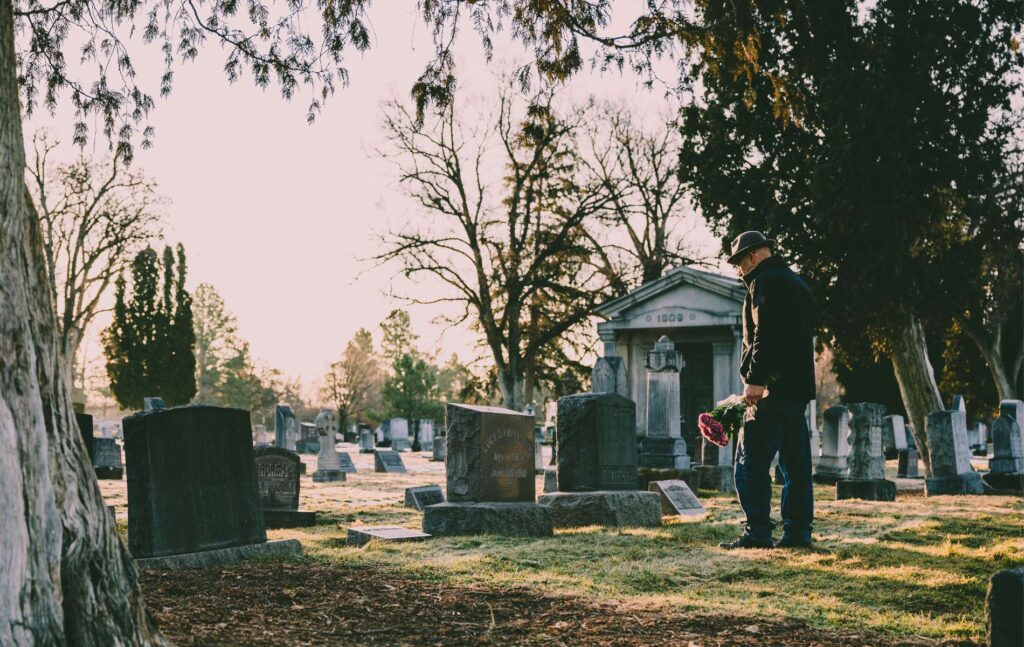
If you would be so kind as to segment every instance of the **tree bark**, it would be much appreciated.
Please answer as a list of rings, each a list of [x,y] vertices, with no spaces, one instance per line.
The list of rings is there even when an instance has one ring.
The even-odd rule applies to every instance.
[[[927,476],[931,476],[930,452],[927,441],[926,422],[929,413],[943,409],[941,398],[935,378],[933,368],[928,357],[924,330],[916,316],[904,308],[903,315],[904,325],[891,341],[891,359],[899,386],[903,402],[912,424],[919,455],[924,462]]]
[[[1000,400],[1014,399],[1013,388],[1010,377],[1006,370],[1002,349],[1002,325],[997,323],[992,330],[987,331],[974,326],[971,321],[961,317],[959,321],[962,328],[977,346],[992,375],[995,386]]]
[[[13,10],[10,0],[0,2],[0,253],[0,469],[4,486],[0,489],[0,563],[5,569],[0,581],[0,645],[86,645],[165,644],[144,608],[133,561],[120,539],[104,503],[73,416],[68,373],[59,350],[55,311],[48,286],[40,226],[24,181],[25,159],[15,60]]]

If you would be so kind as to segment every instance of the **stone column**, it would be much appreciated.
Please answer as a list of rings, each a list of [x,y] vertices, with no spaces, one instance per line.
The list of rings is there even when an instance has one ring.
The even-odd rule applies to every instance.
[[[666,336],[662,336],[655,345],[654,349],[646,355],[645,365],[647,372],[647,423],[646,436],[642,439],[639,460],[641,467],[690,469],[690,462],[681,432],[680,372],[683,367],[682,355]]]

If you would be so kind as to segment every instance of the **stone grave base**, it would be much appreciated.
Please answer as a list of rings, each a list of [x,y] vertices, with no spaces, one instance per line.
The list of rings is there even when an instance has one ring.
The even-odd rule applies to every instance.
[[[553,469],[546,469],[544,472],[544,481],[543,492],[546,493],[557,492],[557,470]]]
[[[837,482],[836,500],[857,499],[873,501],[896,501],[896,486],[894,482],[884,479],[847,479]]]
[[[263,510],[264,526],[268,529],[305,527],[312,527],[316,525],[317,521],[317,513],[313,511],[281,510]]]
[[[661,525],[661,503],[659,494],[643,491],[597,491],[593,492],[559,492],[540,495],[537,502],[552,509],[554,527],[574,527],[594,525],[632,527],[657,527]]]
[[[845,473],[823,472],[819,471],[814,473],[812,478],[813,482],[818,484],[833,485],[837,484],[839,482],[848,478],[848,471]]]
[[[490,502],[472,503],[455,503],[449,502],[425,507],[423,511],[422,531],[434,536],[458,536],[488,534],[508,536],[525,536],[548,537],[553,536],[553,516],[550,508],[529,502],[503,503]]]
[[[95,470],[96,478],[100,480],[121,480],[123,476],[123,468],[111,467],[96,467]]]
[[[300,555],[302,551],[301,543],[296,539],[288,539],[198,552],[139,559],[135,560],[137,568],[143,570],[156,568],[174,570],[209,567],[232,564],[244,559],[259,557]]]
[[[374,540],[392,543],[399,542],[421,541],[427,539],[431,535],[403,527],[395,526],[358,526],[348,528],[346,544],[350,546],[362,546]]]
[[[695,468],[699,474],[699,484],[702,489],[728,493],[735,492],[734,470],[732,466],[722,466],[700,465]]]
[[[994,494],[1024,495],[1024,474],[995,474],[991,473],[982,475],[983,484],[991,489]]]
[[[346,476],[344,472],[339,469],[337,470],[318,470],[313,473],[312,478],[313,482],[327,482],[346,481]]]
[[[931,477],[925,479],[926,491],[926,496],[945,495],[978,494],[984,494],[984,486],[979,474],[975,472],[945,477]]]
[[[701,477],[701,473],[695,469],[654,468],[642,467],[638,470],[638,489],[648,490],[650,482],[666,480],[681,480],[685,481],[692,491],[696,492],[702,484]]]

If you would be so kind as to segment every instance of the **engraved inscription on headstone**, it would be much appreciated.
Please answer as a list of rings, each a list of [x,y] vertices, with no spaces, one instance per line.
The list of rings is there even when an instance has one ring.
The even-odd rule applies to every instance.
[[[534,455],[534,416],[502,408],[449,403],[447,407],[447,451],[446,466],[448,499],[453,502],[500,502],[535,501]]]
[[[526,479],[533,485],[534,467],[534,440],[532,429],[527,436],[513,427],[502,428],[499,427],[496,431],[487,435],[481,443],[480,459],[482,475],[482,501],[517,501],[524,500],[521,495],[523,489],[522,484]]]
[[[637,490],[637,458],[635,423],[635,403],[617,393],[583,393],[560,398],[558,402],[558,490],[564,492],[575,492],[613,490]]]
[[[705,508],[684,480],[666,480],[664,481],[654,481],[649,484],[649,491],[659,493],[662,501],[662,514],[670,516],[674,515],[697,516],[705,514]]]
[[[297,454],[283,448],[263,446],[254,449],[255,455],[256,475],[261,507],[265,509],[298,510],[299,494],[299,458]]]

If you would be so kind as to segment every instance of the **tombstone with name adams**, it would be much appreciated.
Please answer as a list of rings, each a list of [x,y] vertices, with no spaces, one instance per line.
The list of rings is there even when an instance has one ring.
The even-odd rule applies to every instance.
[[[254,448],[254,458],[260,505],[263,513],[265,528],[279,528],[308,527],[316,525],[316,512],[298,511],[300,484],[300,459],[298,454],[283,448],[266,445],[260,445]]]
[[[616,393],[571,394],[558,400],[558,445],[557,492],[542,494],[537,503],[551,507],[556,527],[596,525],[617,526],[659,526],[661,522],[660,505],[658,496],[638,489],[635,405],[633,401]]]
[[[534,415],[497,407],[449,403],[446,408],[447,449],[446,468],[448,502],[424,508],[423,531],[436,536],[491,534],[511,536],[552,536],[553,530],[550,509],[535,503],[534,446]]]

